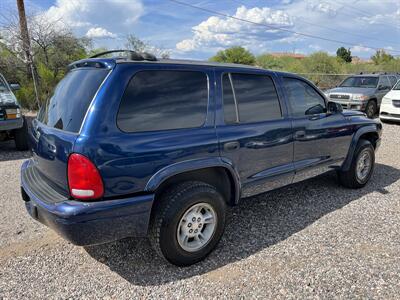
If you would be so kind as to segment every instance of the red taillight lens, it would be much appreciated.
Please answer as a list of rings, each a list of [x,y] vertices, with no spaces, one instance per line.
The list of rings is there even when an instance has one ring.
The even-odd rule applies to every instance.
[[[96,166],[86,157],[80,154],[74,153],[69,156],[68,163],[68,181],[70,193],[72,197],[83,200],[90,199],[97,199],[102,197],[104,193],[104,189],[102,179]]]

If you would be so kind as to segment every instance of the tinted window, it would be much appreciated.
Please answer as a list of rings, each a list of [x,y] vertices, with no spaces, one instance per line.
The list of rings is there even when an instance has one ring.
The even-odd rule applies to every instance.
[[[237,118],[236,109],[232,88],[231,83],[229,78],[229,74],[224,74],[223,79],[223,92],[224,114],[224,119],[226,124],[228,124],[237,123],[238,119]]]
[[[206,118],[208,99],[208,84],[206,74],[200,72],[186,71],[158,71],[142,71],[137,73],[131,80],[124,94],[120,107],[118,115],[118,125],[121,130],[128,132],[137,132],[161,130],[198,127],[203,125]]]
[[[284,78],[284,83],[286,91],[288,96],[292,114],[295,116],[301,116],[313,114],[323,113],[325,110],[325,101],[323,97],[310,85],[304,81],[293,78]]]
[[[241,74],[231,74],[233,86],[238,107],[239,117],[240,123],[244,123],[257,122],[281,118],[281,112],[278,97],[272,79],[268,76],[263,75]]]
[[[42,108],[38,116],[38,120],[49,126],[63,130],[73,132],[78,132],[80,128],[87,110],[95,94],[108,73],[108,69],[80,68],[71,71],[62,79],[55,89],[54,93],[52,96]]]

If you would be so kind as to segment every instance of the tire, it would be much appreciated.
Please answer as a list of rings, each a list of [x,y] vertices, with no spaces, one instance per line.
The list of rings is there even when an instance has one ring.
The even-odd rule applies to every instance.
[[[368,118],[373,119],[377,112],[377,105],[375,101],[374,100],[370,100],[367,105],[366,110],[365,108],[365,113],[366,113]]]
[[[180,183],[163,193],[160,199],[155,205],[150,225],[149,238],[152,245],[157,253],[171,263],[178,266],[186,266],[194,264],[204,259],[216,246],[224,232],[226,207],[225,202],[223,198],[216,188],[206,183],[194,181]],[[196,228],[201,236],[209,236],[207,240],[203,239],[203,245],[198,249],[184,249],[181,237],[186,235],[182,231],[189,232],[189,224],[191,224],[192,230]],[[205,209],[201,211],[207,214],[212,211],[215,216],[213,224],[206,224],[191,222],[194,215],[190,215],[193,209],[197,210],[204,205],[209,211]],[[186,243],[199,244],[201,239],[197,238],[198,242],[193,238],[188,238]],[[185,224],[183,217],[190,216]]]
[[[375,162],[375,152],[374,148],[370,142],[366,140],[360,140],[355,151],[350,167],[348,171],[338,171],[339,180],[342,185],[346,187],[355,189],[364,187],[367,184],[373,173]],[[365,154],[369,157],[370,163],[369,167],[361,177],[360,173],[357,170],[358,164],[360,159],[363,159]]]
[[[25,151],[29,149],[28,138],[28,131],[27,122],[24,116],[23,118],[23,125],[21,128],[17,129],[14,130],[14,139],[16,147],[17,150],[21,151]]]

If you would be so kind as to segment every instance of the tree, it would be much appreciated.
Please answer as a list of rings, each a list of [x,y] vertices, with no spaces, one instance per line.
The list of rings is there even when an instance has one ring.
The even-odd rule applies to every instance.
[[[381,49],[383,50],[377,50],[375,54],[372,57],[371,55],[371,60],[377,65],[388,63],[393,60],[394,60],[394,57],[391,55],[385,52],[385,50]]]
[[[34,57],[34,70],[39,78],[39,99],[42,103],[52,92],[55,86],[64,75],[67,67],[71,62],[87,57],[87,48],[91,45],[91,40],[86,38],[77,38],[64,23],[57,21],[52,21],[40,14],[36,15],[27,16],[32,57]],[[30,109],[36,109],[37,105],[33,100],[33,88],[32,79],[29,72],[24,71],[25,57],[22,45],[23,40],[19,28],[18,19],[13,12],[5,12],[1,11],[0,16],[7,22],[0,25],[0,32],[2,33],[0,41],[0,62],[1,70],[8,79],[21,84],[22,88],[17,93],[17,97],[21,104]]]
[[[138,52],[148,52],[156,56],[157,57],[165,58],[169,58],[170,54],[170,51],[151,45],[148,43],[140,39],[133,34],[129,34],[126,38],[126,40],[125,47],[130,50],[132,50]]]
[[[341,47],[337,49],[336,53],[338,58],[342,60],[347,63],[350,63],[352,60],[352,58],[350,49],[347,49],[343,47]]]
[[[245,64],[250,65],[254,65],[256,60],[255,61],[255,56],[250,52],[244,48],[239,46],[234,46],[236,47],[232,47],[225,50],[218,51],[216,55],[210,58],[210,61],[220,62],[231,63]]]

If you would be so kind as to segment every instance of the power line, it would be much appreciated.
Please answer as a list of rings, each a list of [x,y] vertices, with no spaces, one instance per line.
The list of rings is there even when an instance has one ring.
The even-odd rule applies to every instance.
[[[357,12],[365,17],[374,18],[375,16],[364,11],[365,10],[360,10],[360,9],[349,4],[344,2],[335,0],[336,3],[334,4],[339,4],[340,8],[347,8],[348,10]],[[400,28],[399,26],[394,26],[390,24],[386,24],[377,22],[375,22],[372,24],[378,25],[382,25],[382,26],[394,28],[395,30],[399,30]],[[331,4],[331,3],[324,1],[322,1],[322,3]],[[368,23],[367,21],[363,19],[358,19],[361,20]],[[345,13],[345,15],[350,15],[347,13]],[[342,12],[341,12],[342,14],[344,13]]]
[[[355,33],[352,33],[347,31],[335,29],[328,26],[312,23],[299,18],[300,17],[294,17],[285,11],[286,14],[293,18],[297,21],[301,23],[307,24],[313,26],[326,29],[331,31],[345,34],[355,36],[362,37],[360,38],[367,39],[382,42],[390,44],[396,44],[396,42],[390,42],[379,39],[374,38]],[[249,4],[247,4],[241,1],[235,0],[230,0],[232,1],[241,5],[243,5],[245,6]]]
[[[361,46],[361,45],[347,42],[334,39],[327,38],[311,34],[304,33],[295,31],[288,29],[271,25],[255,22],[230,15],[226,14],[213,10],[194,5],[184,2],[177,0],[168,0],[180,5],[189,7],[203,11],[213,15],[217,15],[225,17],[255,25],[260,26],[266,27],[270,29],[283,31],[306,37],[311,38],[332,42],[344,45],[355,46]],[[369,49],[378,50],[384,50],[388,52],[395,52],[400,53],[400,51],[396,50],[392,50],[388,49],[362,45],[362,46]]]

